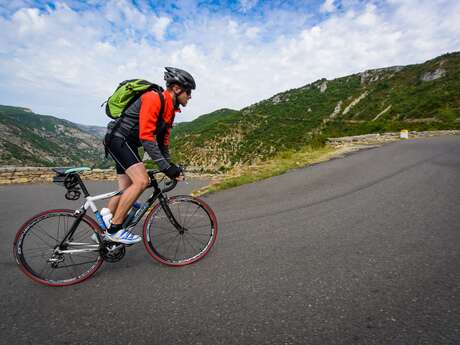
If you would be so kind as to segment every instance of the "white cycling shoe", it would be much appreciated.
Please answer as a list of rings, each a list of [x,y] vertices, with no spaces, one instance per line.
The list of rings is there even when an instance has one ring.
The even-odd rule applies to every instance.
[[[111,235],[108,231],[104,234],[105,238],[113,242],[116,242],[126,244],[134,244],[139,242],[142,240],[141,236],[132,233],[124,229],[122,229]]]

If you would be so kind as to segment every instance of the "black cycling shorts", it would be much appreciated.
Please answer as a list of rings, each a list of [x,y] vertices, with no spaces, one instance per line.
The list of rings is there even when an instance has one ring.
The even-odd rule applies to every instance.
[[[116,164],[116,168],[117,174],[125,174],[125,171],[131,166],[138,163],[142,162],[138,150],[137,144],[123,138],[116,136],[112,136],[110,139],[108,134],[105,141],[105,146],[106,150],[114,160]]]

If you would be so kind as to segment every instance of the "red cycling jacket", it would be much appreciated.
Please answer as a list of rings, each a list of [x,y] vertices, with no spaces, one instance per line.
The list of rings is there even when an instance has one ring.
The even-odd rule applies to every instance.
[[[147,92],[141,96],[139,116],[139,139],[149,141],[157,141],[156,137],[158,126],[158,121],[161,105],[160,97],[157,92],[151,91],[153,92]],[[166,130],[162,144],[168,146],[170,135],[176,112],[180,112],[180,109],[174,107],[173,100],[169,92],[166,89],[163,93],[164,99],[164,105],[163,120],[166,125]]]

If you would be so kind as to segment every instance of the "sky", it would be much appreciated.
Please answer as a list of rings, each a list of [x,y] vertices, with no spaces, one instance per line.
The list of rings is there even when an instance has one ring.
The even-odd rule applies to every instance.
[[[142,0],[62,0],[58,1],[0,0],[0,104],[27,107],[40,114],[51,115],[88,125],[104,125],[109,121],[100,105],[112,94],[118,83],[126,79],[141,78],[164,85],[163,74],[165,65],[185,69],[194,76],[197,86],[187,107],[176,117],[176,121],[190,121],[201,115],[222,108],[240,109],[289,89],[296,88],[323,78],[331,79],[375,68],[420,63],[445,53],[460,51],[460,0],[277,0],[272,1],[250,0],[231,1],[207,0],[162,1]]]

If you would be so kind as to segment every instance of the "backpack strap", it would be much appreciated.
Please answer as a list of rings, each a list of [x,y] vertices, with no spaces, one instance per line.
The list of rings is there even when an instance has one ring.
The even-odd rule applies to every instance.
[[[154,91],[159,93],[161,93],[157,91],[157,86],[156,84],[152,84],[148,89],[138,92],[127,104],[123,110],[121,116],[119,117],[122,117],[127,109],[133,104],[145,93],[149,91]],[[122,82],[119,87],[120,87],[124,84]]]

